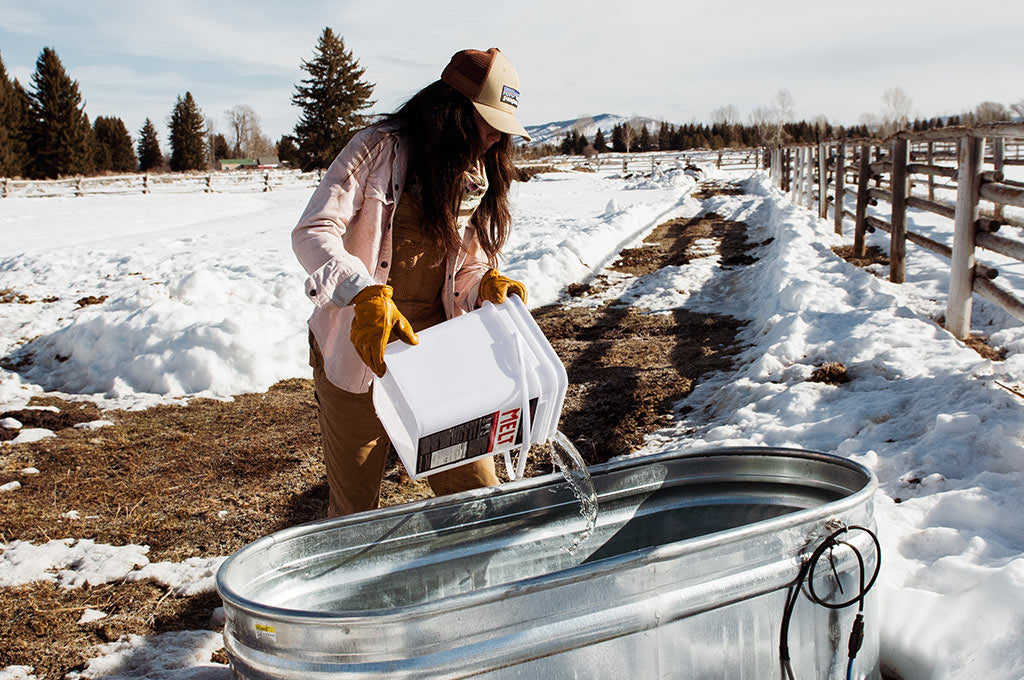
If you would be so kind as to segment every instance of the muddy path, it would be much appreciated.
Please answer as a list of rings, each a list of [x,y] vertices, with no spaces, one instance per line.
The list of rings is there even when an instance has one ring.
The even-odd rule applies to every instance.
[[[735,355],[742,349],[736,337],[744,322],[725,315],[696,312],[681,308],[656,314],[613,298],[596,306],[554,305],[534,310],[533,315],[567,368],[569,387],[559,428],[576,443],[589,465],[640,449],[646,435],[672,422],[676,403],[691,392],[701,377],[711,372],[731,369]],[[720,268],[738,267],[756,261],[749,252],[761,244],[747,242],[747,225],[709,213],[694,218],[671,220],[656,227],[638,247],[626,249],[607,271],[598,275],[593,281],[571,285],[568,291],[582,302],[605,294],[612,285],[623,285],[623,275],[639,278],[652,275],[665,267],[685,265],[697,259],[718,254]],[[736,186],[703,184],[695,196],[703,199],[720,193],[741,194]],[[707,248],[709,240],[717,245],[712,251]]]

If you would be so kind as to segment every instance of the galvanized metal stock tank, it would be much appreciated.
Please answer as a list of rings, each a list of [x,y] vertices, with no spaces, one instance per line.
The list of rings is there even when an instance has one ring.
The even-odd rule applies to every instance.
[[[674,678],[779,679],[779,630],[787,591],[797,577],[800,563],[838,524],[873,527],[874,476],[867,469],[842,457],[790,449],[745,448],[667,453],[591,467],[600,507],[596,528],[572,555],[566,549],[583,526],[578,502],[561,476],[556,474],[284,530],[243,547],[223,564],[216,582],[226,610],[225,645],[237,678],[307,680],[353,678]],[[855,609],[827,610],[800,596],[788,635],[797,679],[846,678],[846,643]],[[873,590],[865,600],[866,638],[855,665],[855,677],[878,679],[878,614]],[[836,550],[834,562],[845,596],[857,590],[857,563],[850,550]],[[863,552],[870,573],[877,559],[868,536],[848,531],[847,538]],[[816,576],[817,592],[827,593],[837,585],[830,566]]]

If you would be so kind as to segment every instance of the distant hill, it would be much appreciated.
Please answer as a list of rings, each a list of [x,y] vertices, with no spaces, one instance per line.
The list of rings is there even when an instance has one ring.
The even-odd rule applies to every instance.
[[[610,146],[612,129],[617,125],[635,120],[645,123],[652,133],[656,133],[661,121],[641,116],[621,116],[613,114],[606,113],[592,116],[590,123],[583,128],[583,134],[591,143],[599,127],[606,141]],[[532,139],[528,146],[536,147],[545,144],[559,145],[564,138],[576,125],[578,119],[572,119],[531,126],[525,126]]]

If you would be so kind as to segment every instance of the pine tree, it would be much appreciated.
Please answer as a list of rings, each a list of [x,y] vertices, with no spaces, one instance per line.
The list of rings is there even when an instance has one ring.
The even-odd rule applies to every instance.
[[[335,35],[330,28],[325,28],[314,51],[315,57],[310,61],[303,61],[300,67],[311,75],[297,85],[291,101],[303,110],[294,129],[303,170],[328,166],[356,131],[367,124],[367,116],[361,113],[376,103],[369,99],[373,92],[374,84],[361,79],[365,71],[345,48],[343,39]]]
[[[17,80],[9,80],[1,57],[0,60],[0,177],[15,177],[24,175],[28,161],[27,146],[28,97]]]
[[[96,167],[98,171],[134,172],[138,164],[131,138],[122,120],[116,117],[106,117],[100,116],[95,120],[93,128],[97,143]]]
[[[28,174],[35,178],[53,178],[63,175],[89,172],[92,165],[91,127],[88,122],[77,83],[68,76],[56,52],[50,48],[44,48],[36,63],[36,70],[32,77],[34,89],[29,95],[28,145],[30,157]]]
[[[295,138],[289,135],[282,135],[276,147],[279,161],[294,166],[299,165],[301,160],[298,154],[298,148],[295,142]]]
[[[157,132],[154,125],[149,118],[146,118],[144,124],[139,133],[139,138],[137,148],[139,163],[139,170],[143,172],[153,169],[159,169],[163,162],[163,158],[159,143]]]
[[[577,155],[582,155],[588,144],[588,141],[585,136],[581,133],[577,136],[574,130],[573,153]]]
[[[625,152],[626,148],[624,131],[624,127],[622,124],[618,124],[613,127],[612,136],[612,150],[616,152]]]
[[[179,95],[169,120],[171,152],[170,167],[171,171],[203,170],[206,166],[206,154],[204,138],[205,132],[205,124],[203,115],[190,92],[186,92],[184,97]]]
[[[221,133],[217,133],[212,137],[213,155],[214,159],[218,160],[232,157],[230,147],[225,136]]]
[[[593,145],[595,150],[600,153],[601,152],[605,152],[607,149],[607,143],[603,134],[600,128],[598,128],[595,134],[595,137]]]

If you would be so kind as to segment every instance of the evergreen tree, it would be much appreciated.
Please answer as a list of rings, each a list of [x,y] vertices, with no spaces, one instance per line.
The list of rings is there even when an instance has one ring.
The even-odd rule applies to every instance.
[[[637,150],[643,152],[651,150],[651,136],[646,124],[643,124],[640,131],[637,146]]]
[[[560,146],[560,152],[564,155],[572,155],[574,148],[574,140],[575,132],[571,131],[567,132]]]
[[[599,127],[596,132],[593,145],[595,150],[600,153],[606,151],[608,147],[604,135]]]
[[[294,166],[299,165],[301,161],[298,151],[298,148],[295,142],[295,138],[289,135],[283,135],[277,145],[277,154],[279,161]]]
[[[13,177],[24,175],[28,160],[26,139],[29,101],[25,92],[17,80],[9,80],[1,57],[0,60],[0,176]]]
[[[204,140],[205,130],[204,117],[190,92],[186,92],[184,97],[178,96],[169,121],[171,151],[170,170],[177,171],[201,170],[206,167],[206,153]]]
[[[624,132],[624,127],[622,124],[613,125],[612,138],[612,150],[616,152],[625,152],[626,148]]]
[[[50,48],[44,48],[37,61],[33,81],[34,90],[29,94],[28,148],[30,157],[28,174],[35,178],[53,178],[63,175],[89,172],[93,164],[91,138],[91,131],[77,83],[68,76],[56,52]]]
[[[314,58],[310,61],[303,61],[300,67],[309,73],[310,77],[302,80],[297,86],[291,101],[303,110],[294,130],[303,169],[308,170],[329,165],[355,132],[366,125],[368,117],[361,112],[371,107],[375,102],[370,99],[375,85],[361,79],[365,71],[350,51],[346,51],[343,40],[329,28],[325,28],[314,51]]]
[[[143,172],[153,169],[159,169],[163,162],[163,158],[159,143],[157,132],[155,126],[148,117],[139,133],[139,139],[137,145],[137,150],[139,162],[139,170]]]
[[[588,143],[588,141],[583,133],[577,135],[574,130],[573,153],[577,155],[582,155]]]
[[[116,117],[106,117],[100,116],[94,122],[93,129],[97,143],[96,166],[97,171],[134,172],[138,164],[131,137],[121,119]]]
[[[224,135],[220,133],[216,133],[212,139],[213,155],[214,159],[218,160],[232,157],[230,147]]]

